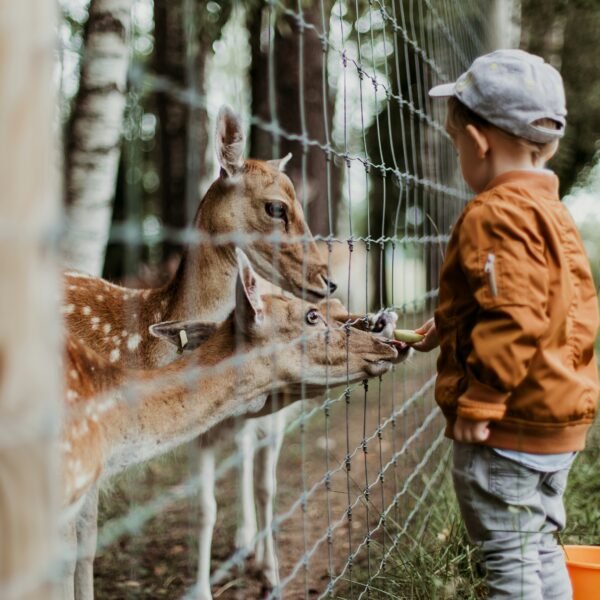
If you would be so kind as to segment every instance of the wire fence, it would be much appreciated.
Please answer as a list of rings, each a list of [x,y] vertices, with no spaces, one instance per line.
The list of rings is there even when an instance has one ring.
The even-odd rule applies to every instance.
[[[246,123],[251,155],[259,159],[279,158],[291,146],[296,151],[289,166],[297,196],[325,254],[341,300],[351,312],[396,311],[399,327],[415,328],[434,314],[439,273],[452,225],[468,197],[444,123],[445,106],[426,95],[433,85],[455,79],[486,47],[492,20],[485,3],[476,1],[419,0],[293,1],[180,3],[186,73],[195,74],[204,19],[222,17],[203,75],[181,80],[159,70],[149,57],[156,39],[150,0],[133,2],[125,131],[117,193],[122,203],[113,216],[107,264],[117,256],[135,274],[141,261],[160,263],[167,242],[177,246],[282,244],[281,236],[234,232],[214,235],[188,226],[198,204],[198,186],[204,189],[216,171],[213,147],[186,160],[185,225],[175,226],[161,215],[156,192],[161,182],[156,155],[169,162],[157,130],[161,123],[156,99],[162,94],[190,110],[207,111],[211,132],[217,105],[228,102]],[[384,376],[358,384],[329,388],[315,399],[308,390],[285,418],[285,434],[276,470],[278,490],[272,523],[261,523],[251,546],[234,549],[235,494],[246,455],[230,442],[244,425],[239,423],[220,452],[216,469],[218,514],[211,585],[222,599],[246,588],[245,597],[252,598],[251,574],[239,576],[257,546],[274,533],[280,580],[266,591],[267,598],[369,597],[391,554],[414,535],[415,524],[445,472],[449,447],[443,438],[443,420],[433,398],[436,354],[417,354]],[[160,465],[166,483],[149,499],[127,501],[117,512],[105,509],[98,540],[100,559],[95,581],[124,537],[137,537],[136,549],[164,543],[148,534],[147,523],[159,523],[168,511],[190,511],[207,480],[194,470],[195,452],[188,451],[189,463],[172,482],[171,467]],[[65,115],[77,90],[71,81],[84,54],[72,4],[64,0],[63,11],[76,24],[63,36],[62,75]],[[281,432],[263,420],[253,448],[257,460]],[[195,556],[195,515],[181,517],[190,528],[179,540]],[[185,583],[180,586],[185,597],[194,597],[198,589]],[[136,579],[136,566],[129,565],[127,579]],[[259,74],[256,61],[261,57],[265,65]],[[130,587],[123,595],[142,593]]]

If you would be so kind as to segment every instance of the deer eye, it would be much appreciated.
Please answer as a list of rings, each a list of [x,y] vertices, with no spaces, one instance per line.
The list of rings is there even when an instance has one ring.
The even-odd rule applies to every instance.
[[[265,211],[270,217],[284,220],[287,224],[287,208],[285,204],[278,202],[267,202],[265,205]]]
[[[316,325],[321,319],[321,317],[319,313],[316,309],[311,309],[306,313],[305,318],[305,320],[308,325]]]

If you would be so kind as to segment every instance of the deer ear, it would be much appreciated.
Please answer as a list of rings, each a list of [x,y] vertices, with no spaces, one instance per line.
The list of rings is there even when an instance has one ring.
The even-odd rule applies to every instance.
[[[243,130],[241,122],[239,118],[229,106],[222,106],[217,116],[216,137],[216,152],[219,163],[223,171],[230,177],[240,170],[243,164],[243,158],[242,158],[245,142]]]
[[[208,323],[191,320],[187,321],[167,321],[154,324],[149,327],[150,333],[155,337],[166,340],[177,347],[179,352],[191,350],[195,349],[215,333],[218,327],[216,323]]]
[[[283,172],[287,164],[292,158],[292,153],[290,152],[284,157],[280,159],[268,160],[267,163],[275,168],[279,171]]]
[[[235,315],[236,325],[242,332],[246,332],[253,326],[262,322],[264,314],[263,303],[258,290],[257,276],[249,260],[243,251],[236,247],[236,252],[238,268],[238,276],[236,284],[236,300]]]

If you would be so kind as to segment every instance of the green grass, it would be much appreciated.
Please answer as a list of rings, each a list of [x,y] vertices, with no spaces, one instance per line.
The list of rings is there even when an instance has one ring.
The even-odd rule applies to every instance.
[[[457,506],[450,475],[448,471],[436,493],[428,504],[428,511],[420,517],[420,521],[404,536],[389,558],[381,574],[370,580],[368,599],[429,600],[480,600],[485,598],[485,585],[478,563],[477,549],[469,543]],[[562,543],[600,545],[600,420],[594,427],[589,437],[586,450],[580,453],[571,469],[565,500],[567,515],[567,526],[561,537]],[[353,575],[353,596],[357,597],[357,591],[365,587],[359,583],[369,581],[364,566],[356,566]],[[402,524],[391,524],[387,531],[393,535],[394,528],[400,529]],[[339,599],[350,599],[347,590],[339,595]]]
[[[597,421],[588,439],[586,450],[580,453],[574,464],[570,474],[565,499],[565,504],[567,512],[567,525],[562,535],[562,541],[566,544],[577,544],[600,545],[600,421]]]
[[[407,533],[401,537],[399,543],[387,560],[384,570],[370,582],[368,599],[450,600],[483,600],[483,579],[478,567],[477,550],[468,543],[456,502],[448,470],[437,491],[432,497],[427,510]],[[368,580],[365,568],[356,567],[353,574],[353,598],[364,587],[359,582]],[[393,535],[394,529],[401,530],[401,524],[391,522],[388,526],[388,533]],[[340,599],[351,600],[347,590],[339,595]],[[373,555],[379,554],[380,549],[373,541]]]

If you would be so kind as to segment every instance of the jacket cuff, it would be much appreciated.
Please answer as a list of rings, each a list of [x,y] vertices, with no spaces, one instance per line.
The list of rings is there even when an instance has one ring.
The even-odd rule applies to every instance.
[[[511,393],[501,392],[492,387],[475,380],[471,379],[468,388],[458,399],[458,407],[457,412],[458,416],[468,419],[477,421],[494,420],[501,420],[504,416],[506,412],[506,403]]]

